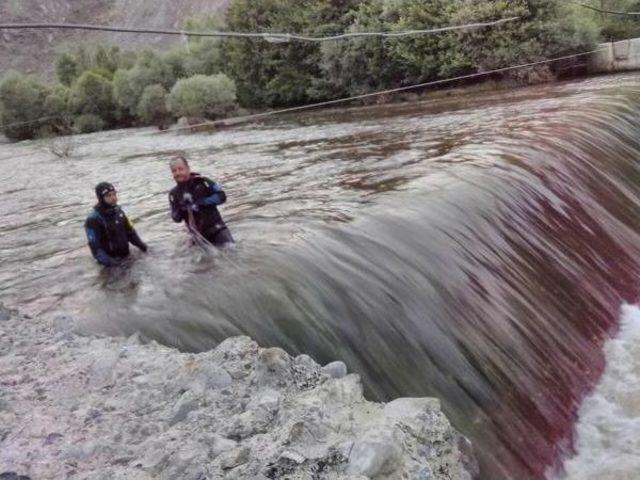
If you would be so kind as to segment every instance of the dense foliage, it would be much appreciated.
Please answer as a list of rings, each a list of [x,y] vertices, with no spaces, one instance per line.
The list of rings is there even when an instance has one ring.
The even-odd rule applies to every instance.
[[[261,39],[225,39],[188,37],[178,47],[160,52],[147,50],[133,52],[102,44],[90,50],[82,47],[59,54],[55,64],[57,85],[13,72],[5,75],[0,83],[0,122],[6,135],[14,139],[34,138],[44,127],[50,132],[80,131],[137,125],[164,124],[180,116],[197,116],[214,119],[232,114],[238,105],[250,109],[289,106],[480,72],[587,50],[601,40],[640,35],[637,19],[601,14],[570,3],[543,0],[321,0],[232,0],[224,17],[203,17],[187,19],[183,28],[190,31],[289,32],[318,36],[346,32],[379,31],[393,32],[490,21],[515,16],[520,20],[497,26],[419,36],[387,38],[359,38],[317,43],[295,41],[271,42]],[[553,79],[553,65],[509,71],[502,74],[524,83]],[[584,0],[594,7],[623,11],[640,10],[640,0]],[[31,124],[21,124],[36,118],[41,120]]]

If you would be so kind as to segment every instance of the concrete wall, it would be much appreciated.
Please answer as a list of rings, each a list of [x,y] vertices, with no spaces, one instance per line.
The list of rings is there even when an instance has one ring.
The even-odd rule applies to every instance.
[[[603,49],[590,56],[588,60],[588,69],[589,73],[597,73],[616,72],[632,70],[640,70],[640,38],[633,38],[635,39],[626,40],[610,43],[606,43],[599,45]]]

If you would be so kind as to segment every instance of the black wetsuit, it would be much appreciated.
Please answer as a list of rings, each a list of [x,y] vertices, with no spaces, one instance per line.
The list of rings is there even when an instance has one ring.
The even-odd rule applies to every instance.
[[[226,200],[226,194],[219,185],[211,180],[196,173],[192,173],[190,178],[187,182],[176,185],[169,193],[172,220],[178,223],[184,220],[189,228],[195,230],[213,245],[220,246],[234,241],[218,210],[217,206],[223,204]]]
[[[85,222],[85,229],[92,254],[97,261],[104,266],[115,266],[130,254],[129,242],[143,251],[147,252],[147,245],[143,242],[122,210],[119,206],[112,207],[100,202],[94,208]]]

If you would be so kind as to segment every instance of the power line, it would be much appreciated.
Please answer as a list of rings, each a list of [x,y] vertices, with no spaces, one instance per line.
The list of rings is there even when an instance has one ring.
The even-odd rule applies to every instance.
[[[50,116],[40,117],[36,119],[18,122],[7,124],[0,125],[0,131],[9,128],[28,125],[54,119],[61,118],[61,116],[57,115]]]
[[[615,15],[626,16],[640,16],[640,12],[630,12],[614,11],[610,10],[602,9],[586,4],[578,2],[572,1],[569,3],[588,9],[592,10],[599,13],[603,13]]]
[[[149,133],[152,135],[162,134],[208,126],[213,127],[220,125],[242,123],[258,119],[275,115],[295,112],[346,103],[356,100],[434,86],[485,76],[540,65],[552,63],[558,61],[581,57],[595,53],[609,48],[608,46],[580,53],[568,55],[540,61],[500,68],[484,72],[479,72],[450,78],[431,81],[413,85],[400,87],[349,97],[271,111],[248,115],[229,118],[211,122],[196,124],[185,127],[176,128],[163,131]]]
[[[350,32],[328,36],[307,36],[299,34],[284,33],[228,32],[219,31],[207,32],[201,32],[178,30],[166,30],[127,28],[100,25],[53,23],[0,24],[0,30],[45,29],[66,29],[100,31],[123,33],[154,34],[202,37],[235,38],[259,38],[272,42],[287,42],[292,40],[314,42],[331,41],[356,37],[397,37],[432,34],[453,31],[474,29],[499,25],[517,20],[521,17],[510,17],[493,21],[473,23],[463,25],[395,32]]]

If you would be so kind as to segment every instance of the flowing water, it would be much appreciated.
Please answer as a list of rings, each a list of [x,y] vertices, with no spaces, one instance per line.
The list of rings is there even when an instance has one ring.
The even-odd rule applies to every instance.
[[[621,305],[637,301],[640,239],[640,75],[626,74],[513,91],[452,98],[439,101],[314,112],[211,133],[155,135],[149,130],[118,131],[75,137],[71,159],[55,159],[47,141],[0,145],[0,286],[3,301],[35,317],[71,313],[88,333],[127,335],[139,331],[146,337],[189,351],[207,350],[229,335],[248,334],[264,346],[281,346],[293,354],[305,352],[322,361],[341,359],[363,376],[369,397],[383,400],[399,396],[438,396],[454,425],[472,440],[484,479],[588,478],[597,466],[588,461],[599,454],[616,461],[620,478],[638,478],[638,459],[607,447],[617,433],[638,427],[637,398],[626,416],[598,416],[598,399],[617,391],[615,371],[602,374],[609,357],[635,373],[633,391],[638,394],[638,356],[615,357],[607,340],[618,334],[625,345],[625,329],[620,330]],[[173,186],[166,162],[177,151],[186,152],[194,169],[221,182],[230,198],[221,210],[238,242],[234,247],[210,254],[190,245],[183,226],[172,223],[167,212],[167,191]],[[89,256],[82,225],[94,201],[93,186],[104,179],[116,184],[121,203],[152,252],[135,256],[126,268],[102,271]]]

